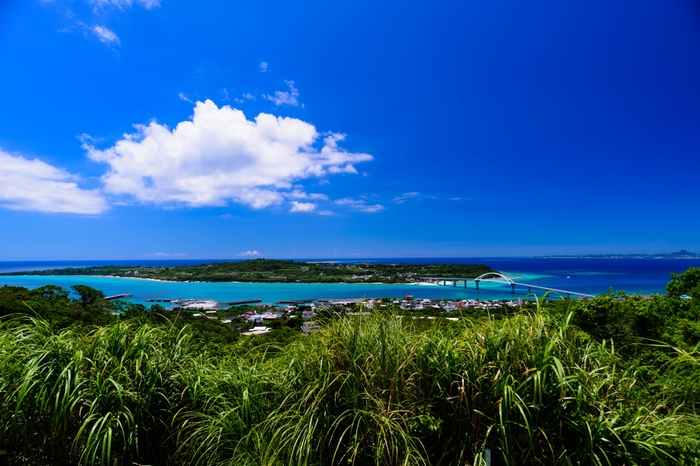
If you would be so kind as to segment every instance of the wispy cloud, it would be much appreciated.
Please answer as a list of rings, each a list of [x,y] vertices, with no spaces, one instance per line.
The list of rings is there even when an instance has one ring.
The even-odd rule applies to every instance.
[[[398,204],[401,204],[407,201],[416,200],[422,200],[455,201],[461,201],[470,200],[470,198],[450,197],[444,197],[427,194],[423,194],[419,192],[407,192],[394,197],[391,202]]]
[[[123,11],[124,10],[133,6],[134,5],[139,5],[146,9],[152,9],[160,7],[160,0],[90,0],[90,4],[91,3],[99,7],[105,8],[110,7],[115,7]]]
[[[242,252],[237,254],[237,256],[242,257],[251,257],[260,256],[261,254],[256,250],[250,250],[248,251]]]
[[[414,199],[416,199],[420,197],[420,193],[418,192],[407,192],[395,197],[392,201],[393,202],[401,204],[407,200]]]
[[[182,253],[172,253],[157,252],[153,253],[148,253],[141,256],[144,257],[161,258],[170,257],[186,257],[189,255]]]
[[[261,61],[259,65],[260,72],[264,72],[263,73],[267,72],[268,68],[268,63],[264,61]]]
[[[304,199],[323,200],[327,200],[328,196],[324,194],[320,193],[307,193],[302,191],[298,189],[296,189],[286,194],[287,197],[293,199]]]
[[[289,91],[277,91],[272,95],[265,94],[263,97],[268,100],[272,102],[277,106],[281,106],[285,105],[297,107],[299,104],[298,100],[299,92],[294,86],[294,81],[285,81],[289,87]]]
[[[75,31],[79,31],[86,35],[91,35],[115,51],[115,47],[121,44],[120,38],[113,30],[103,24],[95,24],[95,19],[99,16],[103,16],[104,11],[110,9],[117,9],[123,12],[133,6],[139,6],[148,10],[160,7],[160,0],[86,0],[86,2],[94,6],[91,10],[92,14],[90,18],[85,17],[85,14],[77,15],[72,8],[68,7],[71,2],[56,2],[49,0],[41,0],[42,3],[48,6],[51,5],[56,9],[58,13],[66,19],[69,26],[59,29],[58,32],[67,33]]]
[[[334,204],[340,205],[347,206],[351,208],[362,212],[369,213],[373,213],[381,211],[385,209],[385,207],[379,204],[368,204],[366,200],[362,199],[356,199],[347,197],[349,198],[337,199]]]
[[[241,95],[243,96],[242,97],[247,100],[257,100],[255,96],[250,93],[245,93]]]
[[[96,25],[91,28],[91,32],[96,35],[98,39],[102,42],[111,46],[116,45],[120,45],[120,40],[118,36],[111,30],[103,26]]]
[[[179,92],[178,95],[179,99],[189,103],[194,104],[194,103],[185,93],[181,92]]]

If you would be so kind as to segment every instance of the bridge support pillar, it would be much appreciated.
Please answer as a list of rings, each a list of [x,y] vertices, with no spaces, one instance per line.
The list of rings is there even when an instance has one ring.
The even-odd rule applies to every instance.
[[[443,286],[446,286],[446,280],[443,280]]]
[[[532,293],[531,292],[531,287],[528,287],[528,294]]]
[[[455,278],[453,281],[453,287],[456,287],[457,280]]]
[[[569,299],[570,295],[569,297],[569,293],[566,293],[566,298]]]
[[[465,278],[464,283],[464,288],[467,288],[467,281]]]
[[[477,280],[475,280],[476,290],[479,290],[479,281]]]
[[[515,284],[513,283],[509,286],[511,286],[511,293],[514,294],[515,292]]]

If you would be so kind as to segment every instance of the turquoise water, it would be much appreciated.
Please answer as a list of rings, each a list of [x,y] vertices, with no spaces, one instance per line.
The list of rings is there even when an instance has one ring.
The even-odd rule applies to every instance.
[[[283,300],[322,298],[402,297],[411,294],[418,298],[475,299],[485,300],[523,297],[528,291],[524,288],[517,288],[514,296],[508,286],[482,283],[478,292],[471,282],[466,290],[461,283],[458,287],[446,286],[352,284],[244,283],[184,283],[162,282],[130,278],[59,276],[0,276],[0,285],[23,286],[33,288],[48,284],[56,284],[67,289],[76,284],[85,284],[101,290],[110,295],[127,292],[134,295],[131,301],[143,303],[148,299],[207,298],[222,302],[252,299],[261,299],[267,303]],[[691,267],[700,267],[700,259],[594,259],[572,258],[561,259],[549,258],[409,258],[405,259],[372,259],[373,262],[394,263],[475,263],[486,264],[520,282],[595,295],[608,290],[624,290],[631,294],[663,293],[665,284],[670,280],[670,273],[680,273]],[[91,261],[87,263],[65,262],[38,263],[34,262],[0,262],[0,271],[27,270],[109,264],[111,261]],[[155,261],[130,261],[131,265],[149,265]],[[158,261],[163,265],[186,265],[167,261]],[[210,262],[193,260],[186,263]]]
[[[390,285],[370,284],[326,284],[272,283],[246,283],[168,282],[130,278],[97,277],[93,276],[0,276],[0,285],[23,286],[29,288],[34,288],[50,283],[67,289],[74,285],[84,284],[103,291],[109,296],[127,292],[134,295],[129,301],[146,304],[147,299],[207,298],[222,302],[252,299],[261,299],[266,303],[273,303],[279,300],[289,300],[319,298],[372,298],[391,297],[400,298],[406,295],[413,295],[418,298],[473,299],[489,300],[496,299],[513,299],[508,287],[490,283],[482,283],[478,292],[470,282],[466,290],[461,283],[456,287],[448,286],[397,284]]]

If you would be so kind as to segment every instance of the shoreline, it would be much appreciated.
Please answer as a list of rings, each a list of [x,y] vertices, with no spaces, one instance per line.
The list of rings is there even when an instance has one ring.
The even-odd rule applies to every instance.
[[[170,280],[141,277],[132,277],[101,275],[47,275],[25,274],[19,275],[14,274],[10,275],[0,275],[0,280],[4,277],[89,277],[113,279],[140,280],[167,283],[200,283],[223,284],[229,283],[246,284],[278,284],[301,285],[383,285],[385,286],[396,285],[407,286],[405,285],[424,286],[442,286],[436,283],[418,282],[392,283],[380,282],[309,282],[269,281],[218,281],[196,280]]]

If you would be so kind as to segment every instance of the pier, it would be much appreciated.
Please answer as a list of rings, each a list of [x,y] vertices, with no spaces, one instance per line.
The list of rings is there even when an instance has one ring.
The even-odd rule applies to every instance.
[[[224,306],[230,306],[246,304],[258,303],[262,302],[262,299],[247,299],[249,300],[245,300],[226,302],[220,302],[217,304]]]
[[[451,282],[453,287],[457,287],[457,283],[463,283],[464,288],[467,288],[467,281],[474,281],[476,290],[479,290],[479,286],[480,282],[488,282],[506,284],[511,287],[511,293],[515,294],[515,287],[526,287],[529,294],[534,289],[564,294],[568,298],[572,295],[591,299],[593,295],[572,291],[524,283],[516,282],[509,277],[497,272],[490,272],[475,278],[451,277],[419,277],[422,281],[430,283],[435,283],[442,286],[448,286],[446,282]]]
[[[232,306],[237,305],[258,303],[262,302],[262,299],[254,298],[256,299],[251,299],[235,301],[225,302],[216,302],[220,306]],[[196,299],[180,299],[182,298],[174,299],[162,299],[150,298],[145,300],[145,302],[168,303],[176,304],[180,304],[184,302],[193,301]]]
[[[320,300],[317,298],[311,298],[309,299],[285,300],[280,300],[275,303],[276,304],[299,304],[310,303]]]
[[[109,296],[107,296],[103,299],[108,300],[114,300],[124,298],[132,297],[133,295],[128,293],[124,293],[122,294],[115,295]]]

